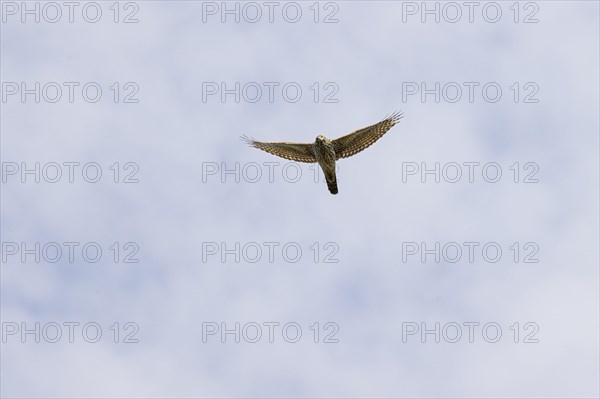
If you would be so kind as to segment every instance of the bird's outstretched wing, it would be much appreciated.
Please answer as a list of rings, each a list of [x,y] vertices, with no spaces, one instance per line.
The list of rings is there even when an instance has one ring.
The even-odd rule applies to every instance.
[[[317,162],[312,150],[312,144],[281,142],[260,142],[245,136],[240,137],[250,145],[254,147],[283,158],[299,162],[312,163]]]
[[[399,112],[396,112],[378,123],[358,130],[347,135],[339,138],[332,141],[337,159],[349,157],[365,149],[370,146],[378,140],[402,118],[403,114]]]

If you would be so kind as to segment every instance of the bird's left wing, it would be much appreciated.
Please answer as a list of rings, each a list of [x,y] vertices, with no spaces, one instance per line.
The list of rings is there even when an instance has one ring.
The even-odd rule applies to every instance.
[[[403,114],[398,112],[391,115],[380,122],[370,126],[360,129],[345,136],[339,138],[332,141],[337,159],[349,157],[367,148],[378,140],[402,118]]]
[[[254,147],[283,158],[299,162],[312,163],[316,162],[316,158],[312,151],[312,144],[281,142],[260,142],[242,135],[242,139],[250,145]]]

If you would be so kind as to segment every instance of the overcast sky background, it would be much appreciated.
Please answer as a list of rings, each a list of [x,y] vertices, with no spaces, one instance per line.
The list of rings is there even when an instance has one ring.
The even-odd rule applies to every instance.
[[[139,1],[134,23],[113,22],[112,2],[99,2],[103,15],[98,23],[86,23],[78,7],[70,24],[66,6],[58,23],[21,21],[3,1],[1,33],[1,82],[6,83],[80,82],[71,104],[66,89],[57,104],[9,95],[1,104],[1,154],[4,173],[10,163],[97,162],[104,172],[98,184],[83,181],[80,168],[70,184],[65,169],[59,183],[20,181],[20,175],[3,175],[1,202],[3,261],[1,267],[1,317],[4,332],[15,323],[98,323],[104,332],[97,344],[84,341],[79,328],[70,344],[64,327],[61,341],[34,343],[34,336],[9,335],[1,345],[1,395],[7,397],[262,397],[266,396],[493,397],[597,397],[599,393],[599,151],[599,5],[593,1],[551,1],[519,5],[519,23],[514,23],[514,2],[499,2],[502,14],[497,24],[485,21],[480,2],[470,23],[466,6],[457,24],[405,13],[411,6],[393,1],[319,3],[319,23],[314,23],[314,2],[299,2],[303,15],[296,24],[285,21],[280,2],[270,23],[266,6],[259,22],[234,21],[234,16],[203,15],[203,2]],[[296,184],[283,179],[282,169],[288,162],[245,145],[239,138],[242,133],[263,141],[312,142],[319,133],[334,138],[378,121],[399,109],[405,118],[369,150],[339,162],[339,194],[333,197],[308,164],[301,164],[302,177]],[[477,168],[474,182],[421,181],[419,175],[402,178],[403,162],[427,163],[497,162],[504,173],[497,183],[487,183]],[[76,249],[76,261],[40,262],[5,253],[9,243],[98,242],[104,253],[98,263],[87,263]],[[465,253],[457,263],[401,256],[404,242],[480,242],[473,264]],[[206,323],[279,323],[271,344],[265,326],[259,343],[222,341],[217,334],[202,342],[202,325]],[[203,83],[278,82],[272,103],[265,88],[258,102],[208,96],[203,102]],[[258,263],[201,255],[205,243],[280,243],[271,264],[265,246]],[[403,322],[420,324],[480,322],[471,344],[465,326],[459,343],[414,335],[402,340]],[[406,83],[457,83],[465,89],[457,103],[405,95]],[[242,168],[252,161],[262,166],[262,178],[253,184],[254,168],[236,182],[234,175],[202,175],[210,167]],[[122,169],[127,161],[138,164],[138,184],[113,183],[110,166],[118,161]],[[138,263],[112,262],[111,244],[136,242]],[[513,262],[512,243],[537,243],[539,263]],[[302,326],[302,337],[298,343],[286,343],[279,328],[290,321]],[[96,81],[103,89],[100,101],[90,104],[81,97],[81,86]],[[504,251],[498,263],[485,262],[480,246],[496,241]],[[496,343],[485,342],[480,326],[492,322],[502,326],[502,338]],[[484,101],[480,88],[492,81],[504,90],[498,102]],[[280,89],[291,81],[303,88],[299,102],[286,101]],[[304,251],[294,264],[282,258],[281,248],[292,241]],[[126,322],[137,323],[139,343],[123,343]],[[138,85],[137,103],[122,103],[127,81]],[[523,183],[526,162],[538,164],[537,183]],[[326,322],[336,323],[338,343],[323,343]],[[536,343],[523,343],[527,321],[537,324]],[[536,103],[524,103],[528,81],[537,85]],[[478,82],[472,104],[463,82]],[[269,182],[265,162],[277,162],[273,182]],[[114,343],[110,325],[120,322],[120,343]],[[314,343],[310,325],[320,322],[320,343]],[[114,103],[110,85],[120,82],[120,102]],[[337,246],[336,263],[324,263],[324,256]],[[120,20],[136,8],[120,3]],[[517,161],[522,169],[516,184],[511,167]],[[517,321],[521,327],[517,344],[510,328]],[[316,263],[310,248],[316,241],[321,249]],[[316,81],[321,91],[318,103],[311,88]],[[333,104],[322,100],[337,87]],[[532,11],[538,23],[521,22]],[[518,103],[513,100],[515,81],[520,88]],[[337,23],[321,22],[331,12]]]

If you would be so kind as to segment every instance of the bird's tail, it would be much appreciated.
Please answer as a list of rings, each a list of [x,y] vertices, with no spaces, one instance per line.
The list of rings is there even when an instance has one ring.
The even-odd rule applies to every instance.
[[[333,177],[328,179],[327,180],[327,185],[329,190],[331,194],[338,194],[338,189],[336,176],[334,174]]]

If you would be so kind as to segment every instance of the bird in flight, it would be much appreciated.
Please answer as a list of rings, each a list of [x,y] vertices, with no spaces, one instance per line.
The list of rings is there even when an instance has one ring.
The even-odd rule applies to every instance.
[[[242,135],[242,139],[252,146],[277,156],[298,162],[313,163],[318,162],[324,174],[328,188],[331,194],[337,194],[338,190],[335,166],[335,162],[340,159],[349,157],[358,153],[375,143],[403,117],[403,113],[397,112],[375,124],[355,131],[345,136],[332,140],[328,139],[322,135],[318,135],[314,143],[266,142],[260,142]]]

